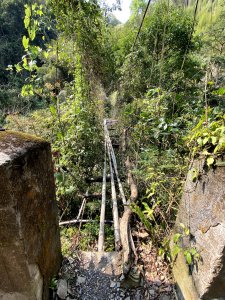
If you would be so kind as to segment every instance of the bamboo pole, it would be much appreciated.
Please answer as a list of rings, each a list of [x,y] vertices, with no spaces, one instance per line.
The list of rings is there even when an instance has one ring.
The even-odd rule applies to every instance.
[[[106,163],[106,140],[105,143],[105,155],[104,164],[103,177],[102,194],[101,212],[100,217],[100,225],[98,243],[98,251],[100,252],[104,251],[104,229],[105,219],[106,201],[106,168],[107,170]]]
[[[72,221],[59,222],[59,226],[67,224],[65,225],[67,225],[74,223],[74,222],[79,220],[82,219],[81,216],[81,214],[82,216],[86,205],[87,199],[86,197],[88,196],[88,188],[85,194],[81,205],[77,216],[76,219],[70,220]]]
[[[112,196],[113,214],[114,227],[115,245],[115,250],[117,251],[119,250],[121,246],[120,239],[120,233],[119,218],[117,202],[116,191],[114,177],[112,164],[111,160],[111,156],[108,143],[107,142],[107,146],[109,161],[110,168],[111,182],[111,190]]]
[[[105,133],[108,145],[109,145],[109,147],[112,159],[113,165],[117,180],[123,204],[126,205],[127,205],[127,203],[125,195],[120,178],[119,177],[117,163],[115,154],[111,141],[108,130],[107,125],[106,123],[105,129]]]
[[[97,222],[96,220],[84,219],[73,219],[75,220],[64,221],[59,223],[59,226],[68,225],[78,224],[79,222],[79,224],[82,223],[93,223]],[[105,220],[104,223],[112,224],[114,222],[110,220]]]
[[[74,222],[76,220],[76,221],[80,219],[83,209],[86,204],[86,199],[84,196],[84,198],[81,205],[76,219],[71,220],[72,221],[59,222],[59,226],[64,225],[64,224],[69,225],[69,224]]]

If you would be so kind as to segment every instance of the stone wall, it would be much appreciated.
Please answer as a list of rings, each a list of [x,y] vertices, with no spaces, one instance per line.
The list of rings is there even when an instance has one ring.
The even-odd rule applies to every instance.
[[[29,135],[5,131],[0,133],[0,298],[4,300],[11,299],[31,300],[34,299],[49,299],[48,292],[51,278],[56,274],[59,269],[61,261],[61,256],[57,208],[55,197],[55,189],[50,145],[42,140]]]
[[[181,232],[180,222],[190,229],[190,236],[182,239],[182,248],[196,248],[201,258],[195,265],[188,268],[182,253],[179,254],[174,266],[174,275],[180,290],[180,298],[187,299],[202,299],[206,300],[217,299],[225,299],[225,167],[219,167],[207,170],[205,169],[203,160],[195,161],[191,166],[187,178],[182,199],[180,205],[176,222],[175,232]],[[198,178],[194,183],[192,174],[194,168],[198,173]]]

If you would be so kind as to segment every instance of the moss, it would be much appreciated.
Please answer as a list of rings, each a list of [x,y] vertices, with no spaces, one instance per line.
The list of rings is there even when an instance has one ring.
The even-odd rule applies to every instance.
[[[19,132],[9,131],[1,131],[0,134],[0,148],[1,150],[9,148],[9,146],[12,146],[16,148],[23,148],[23,147],[27,148],[27,146],[32,147],[48,145],[48,142],[45,141],[41,138],[28,134]]]

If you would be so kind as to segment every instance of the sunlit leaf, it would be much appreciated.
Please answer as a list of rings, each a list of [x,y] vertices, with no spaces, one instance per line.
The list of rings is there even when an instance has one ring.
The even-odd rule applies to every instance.
[[[215,162],[213,161],[215,161],[213,157],[211,156],[212,157],[208,157],[207,160],[207,165],[210,166]]]
[[[192,257],[190,252],[186,252],[185,255],[188,266],[189,265],[193,264],[192,263]]]
[[[27,50],[29,45],[29,38],[28,38],[25,36],[23,36],[22,41],[23,46],[25,50]]]

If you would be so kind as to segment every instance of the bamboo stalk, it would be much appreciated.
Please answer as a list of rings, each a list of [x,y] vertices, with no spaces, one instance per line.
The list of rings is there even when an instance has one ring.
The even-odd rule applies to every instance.
[[[111,154],[113,165],[117,180],[123,204],[126,205],[127,205],[127,203],[125,195],[120,178],[119,177],[117,163],[115,154],[111,141],[108,130],[107,125],[105,127],[105,133],[108,145],[109,145],[110,152]]]
[[[117,202],[116,192],[113,170],[111,159],[111,156],[108,143],[107,142],[107,146],[109,161],[110,168],[111,182],[111,190],[112,196],[113,214],[114,228],[115,244],[115,248],[117,252],[119,250],[121,246],[120,239],[120,235],[119,218]]]
[[[100,252],[104,251],[104,229],[105,219],[106,201],[106,168],[106,140],[105,143],[105,155],[104,164],[103,177],[102,194],[101,212],[100,217],[100,225],[98,243],[98,251]]]
[[[75,220],[64,221],[59,223],[59,226],[68,225],[78,224],[79,222],[79,224],[82,223],[94,223],[98,221],[86,219],[73,219]],[[113,221],[111,220],[105,220],[104,223],[111,223],[112,225]]]
[[[78,213],[77,218],[70,221],[61,222],[59,222],[59,227],[60,225],[64,225],[65,222],[67,223],[65,224],[70,224],[70,222],[74,222],[75,220],[79,220],[81,219],[81,215],[84,210],[86,203],[87,199],[86,198],[88,195],[88,190],[87,190],[85,195],[84,196],[83,200]]]

